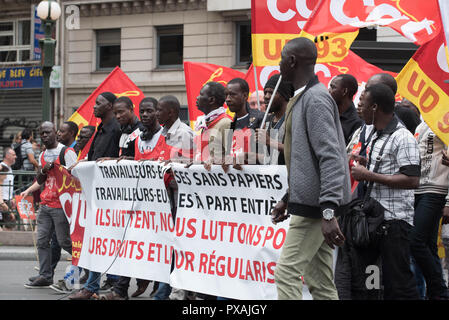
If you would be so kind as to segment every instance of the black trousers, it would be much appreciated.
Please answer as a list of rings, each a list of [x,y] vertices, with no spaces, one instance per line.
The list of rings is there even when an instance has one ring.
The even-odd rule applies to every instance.
[[[128,296],[128,291],[131,278],[129,277],[124,276],[120,276],[118,281],[114,284],[114,286],[112,290],[121,296],[125,297]],[[136,279],[136,280],[138,287],[150,282],[150,280],[142,279]]]
[[[379,245],[379,249],[382,262],[382,268],[384,291],[384,300],[420,300],[418,292],[415,278],[411,268],[410,236],[413,226],[402,220],[392,220],[384,222],[382,226],[383,234]]]
[[[339,295],[340,299],[364,300],[379,299],[381,295],[381,290],[367,288],[367,278],[373,274],[368,272],[367,266],[380,266],[380,277],[379,282],[383,284],[383,300],[418,300],[419,296],[414,275],[411,270],[410,233],[413,227],[403,220],[391,220],[389,221],[384,221],[379,229],[382,234],[380,241],[375,247],[364,249],[354,248],[351,244],[350,240],[340,249],[338,254],[335,275],[335,282]]]

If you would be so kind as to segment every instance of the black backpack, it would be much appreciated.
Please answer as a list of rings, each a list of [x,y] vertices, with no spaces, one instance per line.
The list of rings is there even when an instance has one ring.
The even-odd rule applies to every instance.
[[[16,159],[15,163],[11,166],[12,170],[20,170],[22,167],[24,160],[21,153],[21,146],[26,142],[19,144],[15,147],[14,146],[14,150],[16,154]]]

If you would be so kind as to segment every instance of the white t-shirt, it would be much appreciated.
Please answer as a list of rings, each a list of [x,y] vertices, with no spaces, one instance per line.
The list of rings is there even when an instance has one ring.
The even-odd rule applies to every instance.
[[[43,152],[44,156],[44,160],[47,162],[53,162],[57,160],[61,151],[61,150],[64,146],[63,144],[59,143],[58,143],[57,147],[52,149],[48,149]],[[65,167],[67,168],[71,166],[76,163],[77,159],[77,156],[73,149],[68,149],[65,153],[64,157],[65,161]],[[42,166],[41,160],[42,154],[42,152],[39,157],[39,165]]]
[[[12,174],[12,170],[6,163],[2,162],[0,164],[8,168],[8,174],[6,174],[6,178],[5,179],[1,185],[2,191],[3,200],[9,200],[13,199],[14,195],[13,191],[14,179],[14,175]]]

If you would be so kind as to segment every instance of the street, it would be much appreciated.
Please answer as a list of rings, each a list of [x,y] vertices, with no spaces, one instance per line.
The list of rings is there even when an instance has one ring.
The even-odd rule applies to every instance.
[[[24,283],[28,283],[28,278],[37,274],[37,271],[33,268],[38,265],[36,261],[4,260],[0,260],[0,283],[0,300],[68,300],[66,295],[58,293],[49,288],[37,289],[29,289],[24,287]],[[56,269],[54,282],[57,282],[57,280],[62,279],[66,269],[70,265],[70,261],[61,260],[58,264]],[[152,284],[151,282],[145,293],[136,298],[130,298],[133,300],[150,300],[149,295],[152,289]],[[135,279],[131,279],[129,291],[130,296],[137,288]],[[104,276],[101,283],[103,284]]]

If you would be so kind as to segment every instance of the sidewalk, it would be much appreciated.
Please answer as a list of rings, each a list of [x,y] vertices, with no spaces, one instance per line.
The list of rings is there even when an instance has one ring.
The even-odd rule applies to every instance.
[[[37,255],[34,246],[6,246],[0,245],[0,260],[18,260],[37,261]],[[62,249],[61,256],[61,260],[66,260],[70,258],[69,254]]]

